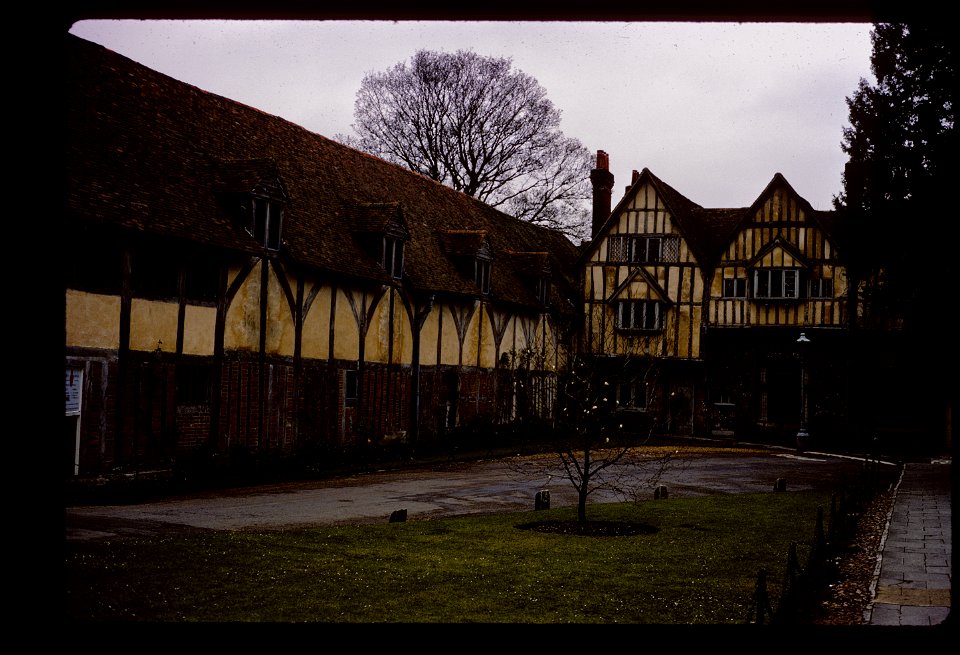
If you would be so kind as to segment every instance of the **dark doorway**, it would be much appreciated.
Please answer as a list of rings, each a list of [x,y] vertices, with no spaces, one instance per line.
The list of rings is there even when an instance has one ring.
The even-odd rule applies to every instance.
[[[801,397],[801,369],[799,361],[784,358],[768,361],[766,372],[766,419],[768,423],[787,425],[795,425],[800,423]]]

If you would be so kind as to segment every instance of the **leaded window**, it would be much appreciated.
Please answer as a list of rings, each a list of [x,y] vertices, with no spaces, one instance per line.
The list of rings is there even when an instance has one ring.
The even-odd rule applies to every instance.
[[[758,299],[795,299],[799,297],[800,286],[799,281],[799,271],[795,269],[787,269],[774,268],[770,269],[759,269],[754,272],[754,297]]]
[[[661,303],[651,300],[632,300],[617,302],[617,311],[616,328],[624,330],[633,330],[654,331],[662,328],[662,320]]]
[[[679,261],[679,237],[659,235],[653,236],[627,235],[615,235],[607,238],[607,259],[611,262],[648,263],[673,263]]]
[[[832,298],[834,293],[833,279],[827,278],[819,278],[809,280],[809,297],[814,298]]]
[[[745,298],[747,295],[747,280],[744,278],[723,278],[723,297],[728,298]]]

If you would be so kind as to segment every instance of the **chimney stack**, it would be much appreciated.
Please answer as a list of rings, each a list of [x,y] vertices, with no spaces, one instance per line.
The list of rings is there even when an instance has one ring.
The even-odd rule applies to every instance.
[[[609,161],[608,154],[602,150],[597,150],[596,168],[591,171],[590,177],[593,187],[593,209],[591,238],[595,238],[603,224],[611,213],[611,207],[612,191],[614,183],[614,176],[609,170]]]

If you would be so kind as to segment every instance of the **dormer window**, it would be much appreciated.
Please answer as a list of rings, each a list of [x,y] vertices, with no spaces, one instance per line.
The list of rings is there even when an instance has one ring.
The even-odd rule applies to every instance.
[[[403,274],[404,253],[403,250],[404,242],[400,239],[389,236],[385,236],[382,241],[383,245],[381,263],[385,271],[395,279],[401,279]]]
[[[476,284],[480,289],[482,294],[486,295],[490,293],[491,261],[487,259],[478,257],[475,261],[475,274],[474,279]]]
[[[544,306],[548,306],[550,297],[551,287],[550,279],[546,277],[541,277],[537,279],[536,290],[537,300]]]
[[[439,236],[444,251],[454,264],[465,280],[471,280],[481,295],[488,295],[491,291],[492,264],[494,257],[493,249],[484,231],[480,230],[440,230]]]
[[[403,278],[405,262],[404,243],[411,238],[400,203],[395,201],[377,202],[353,201],[345,206],[344,219],[361,249],[380,266],[385,273],[393,280],[399,280]]]
[[[255,196],[252,200],[252,209],[251,222],[247,231],[264,247],[271,250],[279,250],[281,241],[282,208],[279,202],[270,199]]]
[[[228,210],[245,230],[264,248],[275,251],[280,249],[282,238],[283,207],[290,200],[273,159],[267,159],[228,160],[220,162],[216,174],[215,191]]]

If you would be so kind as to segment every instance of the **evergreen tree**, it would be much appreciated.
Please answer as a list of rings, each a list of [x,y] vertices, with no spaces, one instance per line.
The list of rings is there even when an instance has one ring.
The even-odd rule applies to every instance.
[[[945,22],[941,26],[927,23],[877,23],[873,29],[871,65],[876,84],[861,80],[856,92],[848,100],[850,127],[844,131],[842,148],[849,157],[843,178],[843,193],[835,198],[841,240],[850,279],[851,301],[857,301],[860,312],[851,312],[855,324],[869,329],[851,341],[850,362],[854,375],[851,409],[854,425],[882,448],[901,450],[939,449],[950,443],[953,408],[955,404],[952,363],[957,359],[957,338],[950,318],[954,301],[952,240],[956,218],[954,203],[956,146],[953,89],[957,86],[953,41]]]
[[[894,324],[921,331],[932,328],[944,298],[947,233],[952,233],[952,210],[949,204],[955,157],[953,90],[957,82],[952,39],[944,27],[926,23],[887,23],[874,25],[871,62],[876,85],[862,79],[855,94],[847,99],[850,127],[844,130],[842,148],[849,158],[843,179],[843,193],[834,199],[843,219],[841,230],[852,277],[861,283],[867,324],[879,326]]]

